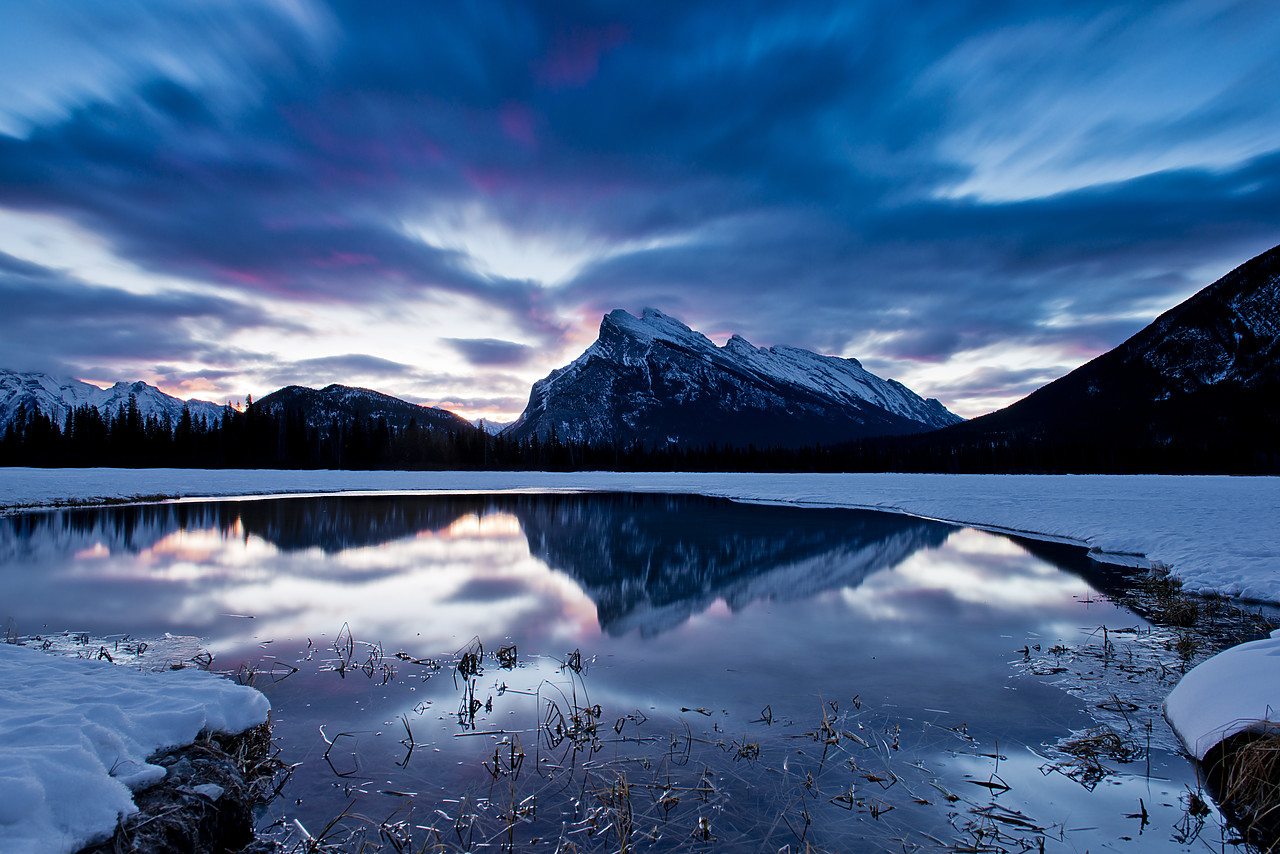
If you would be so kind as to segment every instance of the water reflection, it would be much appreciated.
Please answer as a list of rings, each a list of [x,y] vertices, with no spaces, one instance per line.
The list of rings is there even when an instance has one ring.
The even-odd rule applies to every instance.
[[[519,519],[533,554],[579,581],[595,603],[601,628],[615,635],[635,629],[643,635],[658,634],[707,609],[719,598],[734,612],[759,599],[790,600],[861,584],[869,574],[894,566],[919,549],[937,547],[955,530],[951,525],[880,513],[734,504],[724,501],[670,497],[601,496],[585,501],[562,497],[517,503],[511,510]]]
[[[0,520],[0,568],[26,625],[103,632],[181,631],[219,638],[218,615],[250,613],[276,634],[299,628],[289,615],[331,613],[341,623],[374,611],[378,630],[395,631],[388,621],[406,605],[417,623],[434,601],[451,612],[434,623],[457,623],[453,636],[467,636],[467,610],[485,612],[484,623],[558,611],[580,624],[583,594],[592,603],[599,627],[611,634],[658,635],[722,600],[733,611],[759,599],[788,600],[859,585],[873,572],[894,566],[919,549],[939,546],[955,529],[944,524],[887,514],[756,505],[685,496],[605,495],[513,495],[509,496],[341,497],[174,504],[30,514]],[[545,573],[545,564],[576,583]]]
[[[302,763],[279,810],[320,827],[357,797],[363,815],[396,810],[380,791],[412,792],[424,816],[492,783],[481,763],[494,752],[494,739],[461,726],[457,683],[409,662],[448,654],[480,638],[489,651],[509,642],[519,647],[522,664],[512,671],[490,666],[475,682],[478,732],[518,732],[533,746],[548,697],[588,691],[609,732],[614,721],[647,721],[634,746],[697,742],[704,753],[687,768],[626,765],[637,782],[661,771],[691,787],[706,767],[720,795],[717,832],[751,850],[799,845],[780,815],[799,828],[802,807],[824,816],[810,839],[825,848],[873,850],[915,833],[947,836],[952,826],[938,789],[988,795],[970,783],[1003,754],[1001,775],[1016,787],[1002,798],[1069,830],[1087,823],[1051,814],[1105,813],[1093,830],[1059,838],[1059,849],[1107,847],[1121,834],[1137,788],[1170,803],[1193,774],[1168,750],[1154,758],[1152,780],[1112,787],[1124,803],[1055,782],[1051,796],[1035,796],[1043,747],[1094,723],[1082,700],[1045,680],[1014,677],[1020,647],[1080,642],[1098,625],[1146,627],[1141,619],[1098,598],[1098,587],[1118,583],[1075,549],[1021,541],[904,516],[736,503],[682,495],[345,496],[175,504],[31,514],[0,520],[0,583],[19,632],[67,629],[109,635],[201,635],[225,669],[247,661],[267,671],[273,658],[304,668],[281,682],[265,682],[286,761]],[[386,682],[325,666],[341,627],[384,650],[397,673]],[[903,782],[891,792],[873,791],[891,818],[842,811],[833,798],[891,770]],[[827,714],[875,749],[842,736],[840,761],[819,765],[807,734]],[[346,732],[342,759],[360,768],[356,777],[336,779],[324,763],[320,727]],[[548,798],[539,834],[552,841],[570,818]],[[668,820],[685,823],[670,838],[687,846],[697,809],[691,796]],[[577,648],[590,663],[581,676],[564,672],[558,663]],[[740,762],[732,745],[757,742],[761,760]],[[406,762],[401,715],[422,747]],[[1155,826],[1147,832],[1155,851],[1170,837]],[[621,741],[609,744],[610,762],[626,762]],[[822,777],[812,790],[805,788],[806,773]]]

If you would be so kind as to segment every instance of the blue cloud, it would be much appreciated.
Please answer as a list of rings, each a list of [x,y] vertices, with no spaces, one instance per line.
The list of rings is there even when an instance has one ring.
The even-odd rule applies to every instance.
[[[476,339],[446,338],[441,340],[463,356],[471,365],[484,366],[511,366],[527,363],[534,353],[534,349],[528,345],[497,339]]]

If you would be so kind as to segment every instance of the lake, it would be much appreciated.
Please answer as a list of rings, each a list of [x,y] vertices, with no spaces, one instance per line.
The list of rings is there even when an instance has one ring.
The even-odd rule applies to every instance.
[[[1184,664],[1172,632],[1111,601],[1135,582],[1124,570],[1096,565],[1077,547],[1013,538],[901,515],[734,502],[690,496],[549,493],[352,495],[173,503],[32,513],[0,519],[0,571],[10,632],[117,654],[146,638],[145,662],[190,654],[181,638],[198,636],[215,669],[233,672],[269,695],[281,759],[296,769],[261,819],[262,830],[292,843],[303,833],[415,852],[430,842],[451,851],[513,845],[519,850],[1042,850],[1170,850],[1229,846],[1230,837],[1158,711]]]

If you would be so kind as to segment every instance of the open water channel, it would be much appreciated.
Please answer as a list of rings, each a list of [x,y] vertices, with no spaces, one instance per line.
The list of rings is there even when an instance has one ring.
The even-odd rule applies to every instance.
[[[292,844],[307,834],[395,850],[718,850],[1161,851],[1235,847],[1158,710],[1183,665],[1173,633],[1110,601],[1133,580],[1124,570],[1096,565],[1078,548],[1011,538],[900,515],[740,503],[690,496],[510,493],[493,495],[357,495],[192,502],[34,513],[0,519],[0,585],[11,632],[60,639],[90,637],[82,655],[150,639],[150,662],[181,647],[164,636],[197,636],[217,669],[236,673],[268,694],[281,759],[295,770],[261,819],[262,830]]]

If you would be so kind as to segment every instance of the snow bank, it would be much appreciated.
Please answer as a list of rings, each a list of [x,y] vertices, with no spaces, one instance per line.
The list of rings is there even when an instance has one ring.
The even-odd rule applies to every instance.
[[[1164,709],[1165,717],[1188,750],[1201,761],[1213,747],[1232,735],[1248,731],[1274,731],[1280,728],[1280,629],[1269,638],[1238,645],[1203,661],[1184,676],[1165,701]]]
[[[164,778],[165,769],[145,763],[157,750],[192,743],[201,730],[239,732],[264,722],[270,706],[265,696],[253,688],[240,686],[213,674],[192,669],[150,673],[98,661],[60,657],[25,647],[0,643],[0,851],[16,854],[41,854],[73,851],[113,834],[119,815],[136,812],[130,791]]]
[[[690,493],[788,503],[884,509],[975,526],[1073,542],[1090,547],[1100,559],[1139,564],[1144,560],[1168,564],[1190,591],[1217,591],[1233,597],[1280,603],[1280,478],[1252,477],[941,475],[913,474],[756,474],[629,473],[244,471],[79,469],[48,470],[0,468],[0,507],[50,504],[64,501],[142,496],[219,496],[343,491],[569,489]]]

